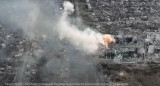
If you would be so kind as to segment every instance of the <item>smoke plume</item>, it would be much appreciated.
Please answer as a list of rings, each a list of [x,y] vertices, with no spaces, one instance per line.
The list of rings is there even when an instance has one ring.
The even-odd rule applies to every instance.
[[[35,79],[29,78],[32,82],[37,82],[31,80],[36,80],[40,82],[42,79],[47,78],[49,79],[48,82],[81,82],[90,82],[90,81],[94,82],[99,80],[98,78],[97,71],[95,66],[96,62],[93,62],[93,56],[88,55],[97,51],[99,44],[105,45],[107,49],[108,44],[114,41],[114,40],[111,36],[102,34],[92,30],[90,28],[86,28],[82,30],[75,25],[69,22],[70,16],[74,11],[74,7],[72,3],[68,2],[64,2],[63,6],[64,6],[63,12],[61,16],[60,15],[62,10],[57,6],[57,2],[54,0],[0,0],[0,23],[12,30],[19,29],[23,30],[24,40],[24,47],[25,51],[22,54],[21,58],[22,62],[18,67],[16,76],[15,81],[22,82],[28,81],[27,77],[28,71],[31,72],[35,70],[39,73],[33,74],[39,78],[32,77]],[[16,52],[17,54],[22,53],[20,52]],[[1,52],[0,55],[4,56]],[[80,51],[85,51],[85,53]]]
[[[68,22],[67,20],[68,14],[69,16],[72,12],[73,14],[74,8],[74,7],[72,3],[68,2],[64,2],[63,7],[64,5],[64,12],[58,24],[58,31],[60,35],[61,40],[62,39],[64,38],[66,39],[75,46],[76,46],[77,49],[83,50],[89,53],[94,53],[98,50],[98,46],[100,43],[104,44],[103,39],[103,35],[90,29],[91,28],[86,28],[85,30],[81,31],[74,25]]]

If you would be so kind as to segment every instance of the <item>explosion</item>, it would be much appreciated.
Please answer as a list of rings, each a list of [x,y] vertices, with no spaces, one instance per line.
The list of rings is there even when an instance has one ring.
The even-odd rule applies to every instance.
[[[115,43],[115,39],[110,35],[106,34],[107,35],[103,35],[103,42],[100,42],[108,49],[109,49],[108,45],[114,43]]]
[[[65,1],[63,5],[64,7],[64,11],[59,22],[58,23],[58,29],[57,29],[59,33],[60,37],[60,39],[67,39],[70,43],[74,45],[76,49],[82,50],[88,53],[95,53],[98,49],[98,45],[100,44],[104,45],[107,49],[109,49],[108,45],[115,42],[115,39],[109,35],[104,34],[106,35],[104,35],[89,28],[83,29],[85,30],[81,30],[75,25],[70,23],[67,19],[68,19],[68,15],[69,15],[74,12],[74,5],[71,3],[67,1],[66,2]]]

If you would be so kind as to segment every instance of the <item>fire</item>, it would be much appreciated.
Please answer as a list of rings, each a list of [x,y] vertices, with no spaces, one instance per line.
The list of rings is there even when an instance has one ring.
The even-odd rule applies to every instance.
[[[115,39],[110,35],[103,35],[103,40],[102,44],[108,49],[109,49],[108,45],[112,43],[115,43]]]

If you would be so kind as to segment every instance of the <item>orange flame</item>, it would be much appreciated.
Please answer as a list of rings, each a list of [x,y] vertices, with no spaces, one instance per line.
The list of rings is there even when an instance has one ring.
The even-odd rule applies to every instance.
[[[110,35],[103,35],[103,41],[105,42],[101,43],[108,49],[109,49],[108,45],[112,43],[115,43],[115,39]]]

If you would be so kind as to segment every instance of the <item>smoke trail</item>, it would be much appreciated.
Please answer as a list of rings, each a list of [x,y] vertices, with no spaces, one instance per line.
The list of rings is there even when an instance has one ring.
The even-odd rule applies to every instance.
[[[92,53],[96,52],[96,51],[98,48],[98,44],[103,42],[103,39],[102,34],[99,33],[94,31],[89,28],[87,28],[83,31],[81,31],[74,25],[69,23],[67,20],[68,15],[72,13],[74,11],[74,7],[72,3],[68,2],[64,2],[63,7],[64,5],[64,12],[58,24],[58,29],[60,36],[61,39],[65,38],[69,41],[74,45],[75,45],[77,49],[87,51],[87,53]]]
[[[92,61],[93,57],[92,55],[90,59],[89,56],[82,52],[78,50],[81,50],[86,51],[88,55],[88,53],[93,53],[98,49],[98,45],[102,40],[103,42],[103,35],[92,30],[88,28],[83,31],[80,31],[76,26],[69,23],[67,19],[70,14],[74,11],[73,7],[74,7],[71,3],[67,2],[64,3],[64,11],[63,15],[59,18],[59,13],[56,13],[60,11],[58,6],[57,8],[56,6],[56,2],[49,0],[12,0],[14,1],[6,0],[0,0],[0,4],[1,8],[0,7],[0,12],[2,12],[0,15],[0,22],[4,24],[8,27],[12,29],[14,29],[18,28],[22,29],[26,38],[24,39],[26,40],[25,47],[26,51],[23,52],[23,56],[19,57],[21,58],[23,63],[22,63],[16,71],[17,71],[17,75],[16,76],[15,81],[22,82],[28,81],[27,77],[29,77],[27,71],[31,72],[33,68],[40,72],[35,75],[41,77],[37,79],[40,83],[39,79],[43,79],[47,76],[51,81],[49,82],[56,81],[69,81],[68,82],[72,81],[79,82],[77,81],[82,81],[86,82],[88,78],[88,83],[90,80],[94,81],[98,79],[97,76],[96,72],[97,72],[93,62]],[[66,67],[67,69],[67,79],[60,77],[64,74],[62,73],[66,73]],[[66,40],[60,40],[58,35],[60,35],[62,39],[67,39],[67,43]],[[76,52],[75,47],[75,45],[77,49],[78,48]],[[34,80],[31,78],[29,78],[29,80]],[[59,20],[58,22],[57,24],[57,20]],[[57,25],[58,23],[58,27],[56,27]],[[72,43],[68,43],[68,41],[70,42]],[[59,33],[55,32],[58,31]],[[67,80],[69,80],[70,77],[70,81]],[[54,23],[54,28],[53,26]]]

